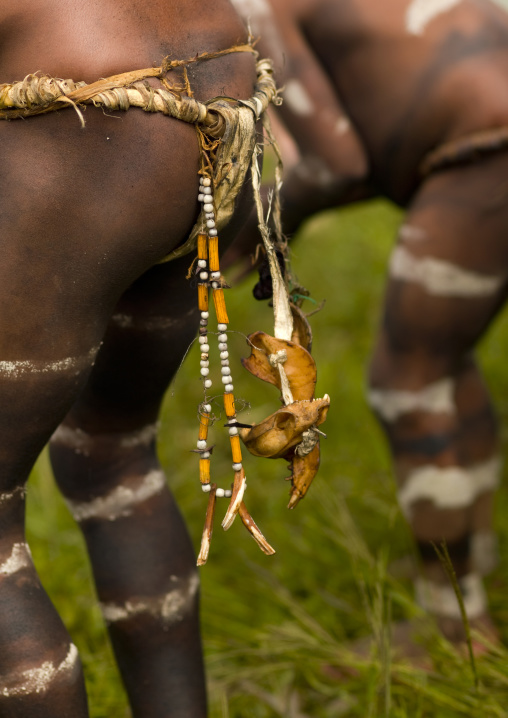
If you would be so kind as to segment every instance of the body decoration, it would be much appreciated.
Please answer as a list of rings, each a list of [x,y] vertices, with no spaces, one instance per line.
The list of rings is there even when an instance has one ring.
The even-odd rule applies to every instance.
[[[499,127],[476,132],[447,142],[440,145],[426,155],[420,166],[420,173],[422,177],[453,167],[474,163],[480,159],[508,149],[508,127]]]
[[[231,500],[222,525],[226,531],[238,515],[261,549],[270,556],[274,551],[250,516],[243,500],[246,484],[242,458],[240,437],[253,455],[285,459],[290,462],[292,486],[289,508],[293,508],[305,494],[319,467],[319,425],[325,420],[329,405],[329,396],[314,401],[316,369],[308,346],[300,346],[311,334],[303,314],[291,304],[277,258],[277,253],[264,220],[260,192],[256,122],[262,118],[266,131],[274,144],[265,111],[269,103],[280,103],[270,60],[257,61],[257,81],[254,94],[248,101],[219,96],[203,104],[193,97],[186,70],[187,64],[201,62],[234,52],[256,52],[251,45],[241,45],[223,51],[201,54],[187,61],[164,61],[161,66],[119,74],[89,84],[37,74],[28,75],[23,81],[0,85],[0,119],[13,120],[73,107],[84,127],[83,105],[94,105],[113,111],[138,107],[147,112],[158,112],[195,125],[200,149],[200,182],[198,199],[202,207],[199,217],[186,241],[160,261],[167,263],[197,249],[198,303],[200,314],[201,377],[204,388],[204,399],[199,408],[200,425],[197,446],[200,482],[203,490],[209,497],[198,565],[203,565],[208,558],[216,499],[224,496]],[[227,342],[228,319],[219,264],[219,232],[231,220],[238,195],[250,169],[259,226],[268,260],[274,292],[275,337],[259,332],[248,337],[253,354],[242,363],[251,373],[277,386],[281,390],[284,407],[254,427],[238,426]],[[211,289],[216,314],[225,410],[233,460],[234,482],[231,489],[218,488],[210,479],[211,450],[207,442],[213,412],[207,392],[211,387],[208,335],[209,303]],[[183,67],[183,81],[172,85],[166,78],[167,73]],[[157,78],[163,87],[154,88],[145,83],[148,78]],[[280,167],[276,177],[276,187],[280,186]]]

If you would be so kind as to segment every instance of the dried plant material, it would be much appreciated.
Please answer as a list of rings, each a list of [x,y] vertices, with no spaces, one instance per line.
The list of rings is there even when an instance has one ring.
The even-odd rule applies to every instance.
[[[225,516],[222,523],[222,528],[227,531],[232,525],[241,505],[246,486],[246,480],[243,466],[240,471],[235,472],[235,476],[234,481],[231,499]]]
[[[226,307],[226,306],[223,288],[213,289],[213,298],[217,320],[218,323],[228,324],[229,320]]]
[[[260,548],[266,555],[271,555],[275,554],[275,550],[268,542],[246,509],[245,503],[242,502],[239,509],[239,515],[243,523]]]
[[[219,256],[219,243],[218,236],[214,237],[209,237],[208,243],[209,259],[209,265],[210,271],[220,271]]]
[[[325,398],[308,401],[298,401],[288,406],[283,407],[263,421],[249,429],[239,428],[239,433],[247,449],[254,455],[269,458],[278,458],[285,457],[291,449],[302,441],[302,435],[314,426],[318,426],[325,421],[330,403],[329,397],[325,395]]]
[[[317,374],[315,362],[309,352],[299,345],[289,341],[277,339],[263,332],[256,332],[248,337],[252,350],[250,357],[242,359],[242,364],[250,373],[266,382],[273,384],[282,390],[281,379],[278,366],[270,363],[270,357],[284,351],[287,357],[283,363],[283,367],[288,380],[294,401],[309,400],[314,396]]]
[[[197,566],[201,566],[205,564],[208,558],[212,534],[213,532],[213,524],[216,502],[216,496],[217,484],[213,483],[210,490],[203,532],[202,536],[200,552],[197,561]]]
[[[242,456],[240,438],[237,434],[237,436],[230,436],[230,442],[232,454],[233,462],[238,464],[242,463]]]
[[[292,469],[292,474],[291,478],[292,486],[288,508],[291,509],[295,508],[299,501],[304,497],[318,470],[320,462],[320,446],[318,441],[310,453],[305,456],[300,456],[295,452],[291,465]]]
[[[198,259],[202,259],[206,260],[208,256],[208,235],[200,233],[197,239],[197,255]]]
[[[301,346],[309,352],[311,352],[312,346],[312,331],[306,316],[300,307],[292,303],[290,305],[293,318],[293,331],[291,339],[293,343]]]
[[[208,285],[201,282],[198,286],[198,307],[200,311],[208,311],[209,307],[209,294]]]
[[[235,405],[234,394],[229,392],[224,394],[224,406],[227,418],[234,418],[236,415],[236,410]]]
[[[200,459],[199,464],[199,468],[200,484],[206,484],[210,483],[210,459]]]

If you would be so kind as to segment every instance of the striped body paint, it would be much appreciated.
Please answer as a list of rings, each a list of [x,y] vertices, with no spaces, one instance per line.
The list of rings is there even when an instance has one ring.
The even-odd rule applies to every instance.
[[[418,391],[370,389],[367,394],[367,400],[372,409],[386,422],[393,422],[405,415],[417,411],[422,411],[437,414],[441,413],[448,414],[455,413],[454,393],[455,385],[452,379],[445,378]]]
[[[62,359],[50,361],[26,360],[6,360],[0,361],[0,378],[18,379],[28,375],[49,375],[55,373],[78,373],[84,369],[88,368],[92,365],[99,350],[100,345],[91,349],[87,354],[76,357],[67,357]]]
[[[434,615],[455,619],[461,621],[462,615],[455,591],[450,585],[441,585],[419,577],[415,583],[417,601],[421,607]],[[487,598],[481,577],[475,573],[469,573],[458,580],[467,616],[471,620],[481,616],[487,611]]]
[[[392,279],[415,283],[420,285],[429,295],[474,299],[491,296],[499,291],[505,280],[505,276],[490,276],[464,269],[448,262],[430,257],[417,258],[400,245],[393,251],[390,261],[390,274]]]
[[[28,546],[26,543],[14,543],[10,556],[5,560],[0,563],[0,576],[10,576],[25,568],[33,567],[32,555]]]
[[[64,425],[60,425],[53,435],[50,441],[52,445],[59,445],[73,450],[76,454],[89,457],[95,446],[104,441],[114,441],[119,448],[128,449],[132,449],[138,447],[148,447],[154,442],[157,436],[160,423],[156,422],[134,432],[90,435],[78,427],[74,428]]]
[[[447,12],[459,4],[463,0],[412,0],[406,11],[406,28],[409,33],[415,35],[423,35],[427,25],[442,14]]]
[[[57,680],[62,678],[73,679],[77,674],[79,667],[78,651],[74,644],[70,644],[67,655],[60,664],[56,665],[50,661],[46,661],[36,667],[24,670],[15,675],[8,676],[0,682],[0,695],[5,697],[24,696],[46,693],[53,683]]]
[[[176,585],[172,590],[160,597],[135,597],[121,604],[113,603],[102,603],[101,608],[104,618],[109,623],[114,623],[133,620],[140,615],[148,615],[161,620],[164,626],[167,627],[182,621],[191,608],[198,591],[200,583],[198,575],[194,573],[188,578],[183,580],[173,576],[172,580]]]
[[[489,491],[493,491],[498,488],[499,484],[502,463],[500,457],[496,456],[487,461],[468,468],[456,466],[441,468],[434,465],[422,466],[411,471],[398,492],[399,502],[404,515],[410,519],[412,512],[412,506],[419,501],[430,500],[438,509],[462,509],[472,505],[478,496]]]
[[[153,470],[141,479],[135,486],[125,485],[118,486],[105,496],[100,496],[88,502],[78,502],[66,500],[70,510],[77,523],[93,519],[112,521],[131,516],[136,507],[161,492],[166,487],[166,476],[161,470]]]

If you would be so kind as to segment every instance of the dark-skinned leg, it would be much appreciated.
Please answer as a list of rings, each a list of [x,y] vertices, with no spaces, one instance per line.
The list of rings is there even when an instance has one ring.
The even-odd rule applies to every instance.
[[[450,171],[429,179],[414,200],[392,256],[383,322],[372,362],[369,397],[390,441],[399,488],[399,499],[422,554],[422,574],[416,585],[419,602],[437,618],[446,636],[459,643],[464,637],[459,608],[448,578],[431,545],[446,541],[463,594],[468,615],[473,624],[493,631],[481,578],[495,565],[495,543],[492,525],[492,498],[500,477],[500,459],[495,416],[487,391],[471,352],[504,300],[508,250],[505,238],[508,215],[503,203],[492,202],[501,184],[506,159],[499,157],[474,167]]]
[[[185,278],[190,258],[151,269],[125,293],[112,316],[104,342],[85,390],[51,441],[51,458],[58,483],[84,534],[92,564],[99,599],[135,718],[200,718],[206,715],[206,699],[198,615],[198,578],[195,555],[183,520],[168,487],[156,453],[157,416],[164,393],[196,333],[198,322],[196,291]]]

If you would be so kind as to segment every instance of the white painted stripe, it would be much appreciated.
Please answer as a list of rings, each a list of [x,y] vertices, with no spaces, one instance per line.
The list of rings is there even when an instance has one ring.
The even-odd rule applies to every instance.
[[[336,121],[335,130],[338,135],[343,135],[347,133],[351,129],[351,125],[350,121],[345,116]]]
[[[119,486],[105,496],[99,497],[89,502],[81,502],[67,501],[70,510],[76,521],[80,522],[89,519],[103,519],[111,521],[130,516],[138,505],[144,502],[161,492],[166,485],[166,476],[161,470],[154,470],[145,476],[140,484],[135,488],[128,486]]]
[[[20,486],[15,489],[11,492],[7,492],[0,494],[0,506],[8,502],[14,498],[18,498],[19,497],[24,498],[26,495],[26,486]]]
[[[407,518],[411,518],[411,510],[414,503],[419,501],[426,500],[432,501],[438,509],[454,510],[469,507],[473,504],[477,497],[486,492],[496,490],[499,486],[502,463],[500,457],[496,456],[487,461],[468,468],[456,466],[442,468],[432,465],[422,466],[412,471],[399,491],[398,496],[402,511]]]
[[[132,619],[139,615],[144,615],[148,614],[156,618],[160,618],[167,627],[181,621],[193,606],[193,602],[199,587],[199,576],[194,573],[188,579],[184,580],[173,578],[179,585],[163,596],[157,597],[137,597],[123,604],[117,604],[113,603],[101,604],[101,609],[105,620],[110,623]]]
[[[394,279],[420,284],[427,293],[431,295],[452,297],[469,298],[488,297],[496,293],[505,281],[505,277],[497,275],[493,276],[486,275],[467,270],[448,262],[430,257],[417,258],[403,247],[398,245],[392,253],[390,261],[390,275]]]
[[[406,28],[409,33],[415,35],[422,35],[425,29],[430,22],[442,14],[448,11],[460,3],[462,0],[412,0],[406,11]]]
[[[25,568],[34,566],[33,565],[32,557],[29,546],[25,543],[15,543],[12,548],[9,558],[0,565],[0,575],[11,575]]]
[[[294,167],[293,172],[302,180],[312,186],[312,185],[325,188],[331,185],[335,180],[335,176],[323,159],[318,156],[311,156],[309,155],[302,158]]]
[[[301,116],[308,116],[313,114],[315,110],[313,102],[306,89],[298,79],[290,79],[286,85],[283,93],[284,101],[294,114]]]
[[[36,668],[29,669],[21,672],[17,675],[8,677],[6,682],[0,685],[0,695],[7,697],[45,693],[48,689],[53,681],[59,676],[66,674],[73,673],[78,665],[78,652],[75,644],[70,644],[68,652],[64,660],[57,667],[50,661],[46,661]]]
[[[95,444],[107,441],[116,442],[119,447],[128,449],[140,446],[149,446],[156,439],[159,427],[159,422],[155,422],[133,432],[102,434],[90,435],[77,427],[75,428],[64,425],[59,426],[51,438],[50,442],[55,445],[61,445],[74,450],[76,454],[80,455],[89,456]]]
[[[476,531],[471,537],[471,545],[470,545],[472,565],[477,572],[482,576],[486,576],[493,572],[499,563],[499,552],[498,539],[493,531]]]
[[[459,603],[453,587],[448,585],[440,585],[420,577],[415,581],[416,599],[419,605],[431,614],[458,620],[462,619]],[[478,574],[471,573],[458,580],[462,595],[465,611],[470,620],[477,618],[485,613],[487,608],[487,599],[482,580]]]
[[[56,373],[61,372],[78,371],[93,364],[95,358],[100,347],[98,346],[93,348],[85,355],[77,357],[68,357],[63,359],[46,362],[33,360],[5,361],[0,361],[0,375],[6,378],[19,378],[27,375]]]
[[[400,227],[399,232],[399,236],[400,240],[407,242],[420,242],[427,239],[428,237],[426,230],[417,226],[409,224],[405,224]]]
[[[156,332],[161,331],[165,331],[174,327],[182,322],[182,316],[175,317],[163,316],[141,317],[135,317],[130,315],[118,313],[111,317],[111,322],[121,329],[135,329],[139,331]]]
[[[419,391],[387,390],[372,389],[367,392],[367,400],[372,409],[378,413],[385,421],[392,422],[409,413],[417,411],[423,411],[431,413],[455,414],[454,394],[455,384],[454,380],[446,378],[427,386]]]

